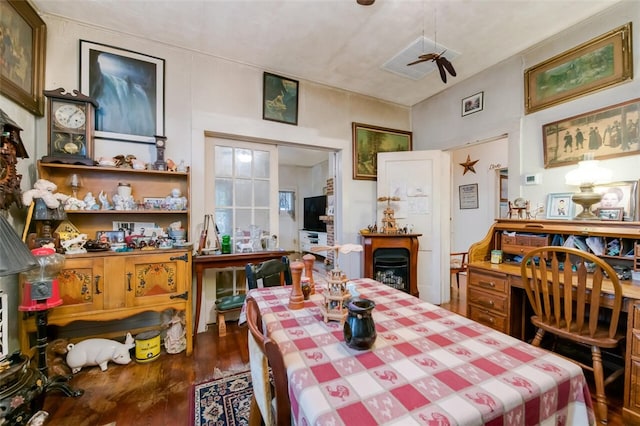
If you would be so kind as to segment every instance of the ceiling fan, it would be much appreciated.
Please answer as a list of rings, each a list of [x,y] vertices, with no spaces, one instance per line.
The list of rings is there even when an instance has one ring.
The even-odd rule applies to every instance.
[[[443,83],[447,83],[447,72],[454,77],[457,75],[453,66],[447,58],[443,56],[446,51],[446,49],[439,53],[427,53],[419,55],[417,60],[414,61],[407,64],[408,67],[420,63],[430,61],[435,62],[438,68]],[[436,19],[437,15],[437,11],[434,5],[434,14],[433,12],[434,20],[434,49],[437,45],[437,23]],[[422,33],[423,39],[423,52],[424,50],[424,21],[423,24],[423,29]],[[423,4],[423,15],[424,13],[424,2]]]
[[[447,76],[445,70],[452,76],[454,77],[457,75],[455,70],[452,64],[447,58],[443,56],[446,50],[440,53],[430,53],[419,55],[418,60],[408,63],[407,66],[415,65],[422,62],[431,61],[435,62],[439,70],[440,75],[443,83],[447,83]]]

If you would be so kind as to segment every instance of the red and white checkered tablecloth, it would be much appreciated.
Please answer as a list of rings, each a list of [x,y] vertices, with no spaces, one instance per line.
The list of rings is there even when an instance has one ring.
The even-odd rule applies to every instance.
[[[338,322],[324,323],[320,309],[322,294],[314,294],[301,310],[289,310],[288,305],[291,287],[275,287],[251,290],[248,295],[258,302],[266,332],[277,343],[283,353],[288,375],[293,419],[300,425],[482,425],[595,425],[590,393],[581,368],[570,361],[479,324],[469,319],[369,279],[353,280],[361,297],[373,300],[376,304],[373,314],[378,336],[371,350],[359,351],[349,348],[344,341],[342,328]]]

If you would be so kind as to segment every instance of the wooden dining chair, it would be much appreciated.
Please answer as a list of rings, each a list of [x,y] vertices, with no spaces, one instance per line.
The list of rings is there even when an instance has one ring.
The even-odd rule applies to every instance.
[[[245,273],[249,290],[263,286],[264,287],[283,285],[291,285],[292,281],[289,258],[283,255],[281,259],[271,259],[256,265],[249,263],[245,266]],[[216,299],[215,304],[219,332],[219,336],[222,337],[226,335],[226,326],[225,315],[232,312],[239,312],[245,303],[246,293],[242,293],[234,295],[226,296]]]
[[[459,274],[462,272],[466,272],[468,267],[468,262],[467,260],[468,252],[455,252],[450,254],[450,275],[455,273],[456,277],[456,282],[458,290],[459,288]]]
[[[538,328],[531,345],[540,346],[545,333],[591,347],[591,365],[572,359],[583,368],[593,372],[596,391],[597,416],[601,423],[607,423],[607,400],[604,387],[624,373],[624,367],[617,369],[606,377],[604,373],[601,349],[620,349],[624,356],[624,334],[617,329],[622,305],[622,289],[617,275],[612,267],[603,260],[593,254],[573,248],[554,246],[545,246],[534,249],[525,255],[521,264],[521,275],[527,296],[534,313],[530,320]],[[601,291],[607,277],[613,290],[612,307],[602,307]]]
[[[247,322],[249,330],[249,348],[253,390],[254,388],[251,404],[249,425],[260,425],[262,420],[265,425],[291,425],[291,409],[288,388],[288,379],[283,357],[277,344],[265,335],[258,305],[254,298],[247,298],[246,303]],[[270,366],[273,383],[269,379],[269,370]]]

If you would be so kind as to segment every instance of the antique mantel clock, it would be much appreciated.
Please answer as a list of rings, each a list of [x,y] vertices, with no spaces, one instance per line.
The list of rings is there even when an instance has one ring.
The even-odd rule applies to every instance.
[[[93,138],[95,110],[98,106],[97,101],[84,95],[77,90],[73,90],[73,93],[66,93],[62,87],[55,90],[43,91],[48,100],[48,155],[42,158],[43,162],[55,162],[71,164],[94,165],[93,154]]]

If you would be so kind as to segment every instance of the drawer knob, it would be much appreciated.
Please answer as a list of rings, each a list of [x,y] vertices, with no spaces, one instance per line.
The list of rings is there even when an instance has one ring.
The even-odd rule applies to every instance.
[[[495,283],[492,281],[479,281],[479,284],[485,286],[492,287],[490,288],[495,288]]]

